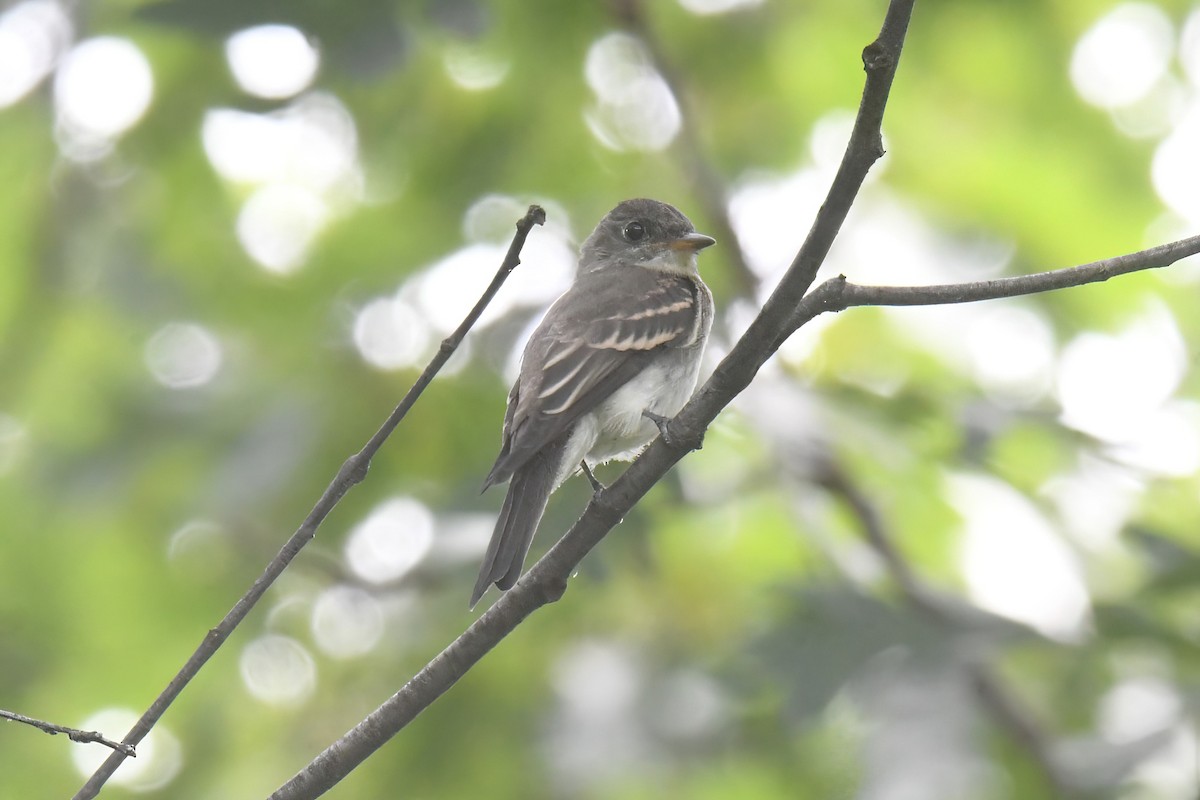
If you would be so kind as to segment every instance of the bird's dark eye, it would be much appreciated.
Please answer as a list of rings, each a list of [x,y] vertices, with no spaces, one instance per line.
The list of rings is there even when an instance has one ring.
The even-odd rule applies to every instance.
[[[634,221],[629,223],[624,227],[623,232],[624,237],[629,241],[634,242],[641,240],[645,234],[645,228],[640,222]]]

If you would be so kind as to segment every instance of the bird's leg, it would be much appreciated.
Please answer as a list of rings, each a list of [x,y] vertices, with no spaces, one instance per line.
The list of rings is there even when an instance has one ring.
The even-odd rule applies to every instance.
[[[689,436],[685,442],[669,431],[667,426],[671,419],[645,409],[641,415],[653,422],[656,426],[664,443],[671,447],[681,447],[687,450],[699,450],[703,447],[704,431],[700,433],[699,437],[693,440]]]
[[[647,409],[642,411],[642,416],[648,419],[656,425],[661,437],[666,444],[670,446],[674,446],[674,439],[669,432],[667,425],[669,418],[658,414]]]
[[[607,488],[596,478],[591,470],[586,463],[586,461],[581,461],[580,465],[583,473],[593,488],[594,499],[598,500],[601,493]]]

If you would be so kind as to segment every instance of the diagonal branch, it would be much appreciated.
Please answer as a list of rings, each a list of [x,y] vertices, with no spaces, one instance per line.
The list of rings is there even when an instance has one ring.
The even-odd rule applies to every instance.
[[[699,442],[706,428],[726,405],[747,386],[782,341],[794,309],[808,289],[844,221],[870,167],[882,153],[880,126],[915,0],[891,0],[878,39],[863,51],[866,81],[858,115],[845,156],[828,195],[798,255],[756,319],[707,382],[670,424],[672,446],[658,438],[609,489],[596,495],[580,519],[517,584],[392,697],[324,751],[271,796],[273,800],[296,800],[316,797],[327,791],[437,699],[534,610],[559,598],[578,563],[667,471]]]
[[[214,654],[301,550],[315,535],[322,522],[350,489],[365,478],[372,458],[457,348],[509,275],[520,263],[520,253],[533,226],[545,223],[545,211],[540,207],[532,204],[523,218],[516,223],[516,233],[497,273],[474,307],[455,331],[441,343],[438,351],[402,400],[362,449],[345,461],[308,516],[249,589],[215,628],[211,629],[190,658],[129,732],[122,742],[131,749],[142,740],[180,693]],[[93,798],[128,755],[124,750],[116,750],[75,795],[74,800]]]

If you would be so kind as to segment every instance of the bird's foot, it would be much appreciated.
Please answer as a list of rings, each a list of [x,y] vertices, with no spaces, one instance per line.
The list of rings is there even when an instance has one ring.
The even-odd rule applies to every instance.
[[[660,415],[647,409],[642,411],[642,416],[648,419],[655,424],[664,443],[670,446],[674,446],[675,442],[674,438],[668,429],[668,425],[670,418]]]
[[[601,494],[607,489],[595,476],[585,461],[581,461],[580,465],[583,473],[593,488],[593,499],[599,501]]]
[[[672,420],[647,409],[642,411],[642,416],[650,420],[655,424],[664,443],[671,447],[682,448],[689,450],[698,450],[702,448],[704,435],[703,430],[694,440],[689,436],[680,437],[668,430],[668,423]]]

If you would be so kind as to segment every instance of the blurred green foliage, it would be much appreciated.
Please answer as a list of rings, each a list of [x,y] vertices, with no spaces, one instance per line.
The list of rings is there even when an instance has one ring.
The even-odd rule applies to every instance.
[[[73,5],[74,38],[128,37],[150,61],[154,102],[105,157],[80,163],[59,153],[52,76],[0,118],[0,708],[78,726],[103,709],[143,710],[304,517],[343,460],[369,437],[418,372],[373,368],[354,345],[357,314],[473,240],[463,215],[487,194],[546,204],[578,241],[618,199],[648,195],[679,204],[702,231],[713,228],[675,151],[614,150],[597,141],[585,119],[597,103],[583,72],[590,47],[621,24],[607,4],[462,0],[410,3],[163,0]],[[1165,398],[1196,428],[1200,305],[1192,266],[1074,290],[960,310],[959,323],[998,307],[1022,309],[1050,336],[1048,382],[1015,398],[981,380],[978,365],[915,331],[924,311],[855,309],[800,333],[804,352],[784,352],[687,460],[588,558],[562,601],[532,617],[449,693],[328,796],[549,798],[1054,797],[1059,793],[971,688],[964,664],[986,661],[1030,714],[1068,778],[1104,797],[1194,797],[1200,511],[1198,472],[1136,463],[1119,445],[1064,424],[1055,382],[1066,347],[1088,331],[1115,336],[1155,312],[1182,343],[1182,367]],[[467,355],[434,384],[309,547],[162,720],[179,752],[168,782],[136,791],[112,782],[104,797],[264,797],[395,690],[471,621],[465,602],[500,493],[477,494],[497,447],[511,351],[536,308],[524,305],[470,335]],[[1064,267],[1157,244],[1164,209],[1149,180],[1156,138],[1131,138],[1077,96],[1067,71],[1076,41],[1112,2],[919,2],[884,126],[888,155],[852,216],[834,266],[860,282],[923,283],[927,257],[943,256],[942,280],[980,277],[954,258],[990,248],[1007,254],[988,275]],[[684,83],[695,136],[732,193],[813,167],[815,126],[856,109],[863,79],[859,55],[882,21],[883,0],[818,0],[698,16],[671,2],[645,3],[648,27]],[[223,53],[228,35],[259,23],[290,23],[312,38],[322,59],[312,90],[337,98],[353,123],[362,184],[331,216],[298,269],[284,276],[259,267],[238,242],[238,216],[254,187],[221,178],[203,147],[205,113],[220,107],[266,115],[295,101],[254,98],[237,87]],[[1089,603],[1073,634],[1056,638],[969,608],[979,597],[961,557],[969,527],[951,477],[964,473],[1004,483],[1041,515],[1078,569]],[[346,562],[345,542],[374,508],[398,495],[424,503],[435,517],[431,554],[400,578],[372,584]],[[909,565],[972,621],[940,625],[907,601],[864,540],[861,518],[812,479],[833,458],[874,506]],[[63,798],[84,782],[71,753],[99,749],[10,725],[0,728],[0,796]],[[199,324],[220,347],[215,376],[191,388],[167,388],[146,366],[152,340],[173,322]],[[362,653],[336,655],[313,630],[320,599],[336,587],[353,587],[383,630]],[[247,652],[268,633],[289,637],[299,655],[276,703],[251,691]],[[747,313],[729,253],[714,247],[700,265],[718,298],[717,350],[729,343]],[[878,234],[870,220],[899,208],[933,247],[856,246]],[[564,487],[542,523],[535,556],[576,517],[589,493],[580,480]],[[495,87],[470,91],[452,80],[446,60],[463,51],[507,69]],[[810,220],[785,207],[775,232],[793,252]],[[1194,10],[1182,1],[1157,4],[1177,26]],[[1139,734],[1190,752],[1167,760]],[[1112,722],[1131,696],[1133,724]],[[483,290],[463,278],[464,298]]]

